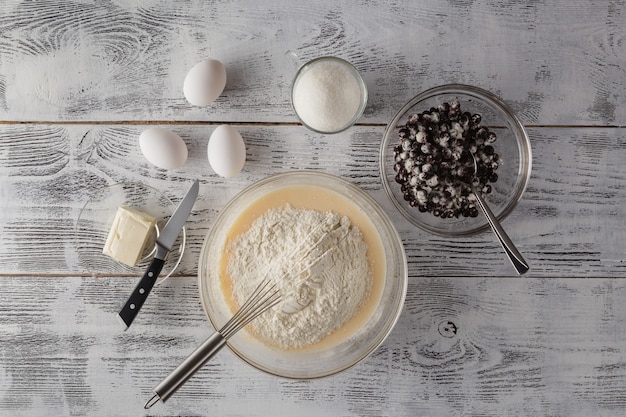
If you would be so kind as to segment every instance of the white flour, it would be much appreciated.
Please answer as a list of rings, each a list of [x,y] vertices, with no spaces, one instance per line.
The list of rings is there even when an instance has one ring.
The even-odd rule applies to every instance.
[[[256,334],[270,344],[286,349],[303,347],[317,342],[341,326],[357,312],[369,294],[373,279],[366,254],[367,248],[359,229],[351,224],[349,219],[336,213],[297,209],[289,206],[283,209],[272,209],[254,222],[248,231],[238,236],[227,250],[231,253],[227,269],[233,283],[233,295],[238,305],[242,305],[265,276],[281,284],[284,301],[263,314],[254,321],[252,326]]]

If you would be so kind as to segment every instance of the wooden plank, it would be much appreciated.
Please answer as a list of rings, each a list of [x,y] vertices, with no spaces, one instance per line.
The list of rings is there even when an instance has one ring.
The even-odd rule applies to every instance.
[[[624,257],[626,155],[625,10],[621,2],[509,2],[424,0],[419,2],[301,2],[237,0],[229,3],[140,1],[60,2],[12,0],[0,2],[0,306],[0,416],[220,415],[491,416],[511,415],[616,416],[626,408],[623,321],[626,271]],[[403,314],[387,341],[361,364],[339,375],[315,381],[284,380],[257,372],[225,349],[167,402],[147,412],[142,408],[152,388],[212,331],[200,303],[195,275],[202,240],[222,207],[241,189],[271,174],[298,169],[321,170],[355,182],[380,202],[391,217],[404,242],[409,264],[409,289]],[[385,125],[409,97],[432,86],[456,81],[490,89],[511,105],[529,129],[533,151],[533,175],[523,199],[503,225],[532,265],[529,275],[516,277],[490,232],[451,241],[417,230],[397,214],[382,189],[378,172],[378,149]],[[178,201],[194,178],[201,178],[200,198],[189,221],[187,247],[178,275],[156,287],[131,330],[123,332],[114,316],[137,280],[127,276],[96,277],[86,274],[76,253],[74,223],[83,204],[99,187],[119,181],[143,181]],[[336,136],[316,135],[297,125],[289,103],[289,90],[295,66],[284,54],[291,49],[304,61],[322,55],[337,55],[353,62],[365,78],[371,96],[360,125]],[[233,123],[245,137],[248,161],[241,175],[225,180],[214,175],[205,156],[210,132],[222,122]],[[144,126],[163,124],[180,133],[190,150],[185,167],[169,172],[152,167],[142,156],[136,139]],[[210,55],[225,62],[229,74],[225,92],[211,107],[193,109],[182,96],[182,81],[190,66]]]
[[[243,363],[227,350],[221,352],[164,405],[158,404],[148,414],[142,408],[152,388],[211,332],[200,305],[195,278],[175,278],[154,291],[132,328],[123,333],[113,315],[134,284],[122,278],[2,276],[3,303],[0,307],[0,414],[27,416],[42,415],[209,415],[357,415],[362,416],[531,415],[610,416],[619,414],[626,406],[623,388],[626,378],[622,347],[626,338],[620,318],[626,315],[624,303],[626,284],[622,278],[579,279],[411,277],[405,311],[386,342],[371,356],[350,370],[329,378],[312,381],[290,381],[266,375]],[[457,332],[441,330],[452,322]]]
[[[267,0],[260,8],[257,1],[245,0],[218,7],[209,2],[186,2],[168,5],[161,2],[45,2],[11,1],[0,4],[0,120],[55,121],[144,120],[296,122],[289,104],[289,91],[295,67],[284,53],[294,50],[303,61],[322,55],[335,55],[351,60],[364,75],[371,97],[362,122],[385,123],[413,95],[435,85],[458,82],[473,84],[493,91],[513,106],[527,124],[626,125],[624,66],[626,55],[623,38],[624,7],[608,2],[542,2],[538,3],[444,2],[433,0],[397,4],[393,1],[346,3],[325,0],[312,3],[287,4],[279,0]],[[209,56],[222,60],[228,69],[228,83],[223,96],[208,108],[192,108],[182,96],[182,83],[186,73],[195,63]]]
[[[85,273],[75,256],[74,227],[80,210],[93,192],[105,185],[121,181],[141,181],[160,189],[174,201],[180,200],[193,179],[201,179],[200,196],[189,219],[188,242],[179,273],[194,275],[203,239],[220,210],[240,190],[258,180],[275,173],[299,169],[319,170],[343,177],[362,187],[381,203],[400,232],[407,252],[411,276],[489,276],[514,274],[490,231],[467,238],[447,239],[430,235],[412,226],[397,213],[383,191],[378,172],[378,150],[383,127],[357,127],[343,134],[330,138],[313,134],[298,126],[237,126],[246,140],[248,159],[242,173],[235,178],[223,179],[213,174],[206,157],[206,142],[214,126],[195,125],[175,127],[189,147],[189,159],[184,167],[173,171],[164,171],[150,165],[141,154],[137,140],[142,126],[58,125],[5,125],[0,130],[0,172],[5,175],[0,192],[4,206],[0,218],[0,272],[13,274]],[[622,161],[626,158],[626,146],[622,140],[624,129],[592,128],[534,128],[530,130],[534,167],[531,180],[523,199],[503,224],[532,266],[530,274],[536,277],[623,276],[625,272],[623,231],[626,227],[625,191],[622,187],[626,174]]]

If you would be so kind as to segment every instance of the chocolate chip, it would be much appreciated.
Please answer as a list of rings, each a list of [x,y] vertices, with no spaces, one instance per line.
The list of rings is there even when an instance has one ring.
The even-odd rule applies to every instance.
[[[464,216],[474,217],[478,215],[475,197],[471,191],[470,182],[487,194],[493,190],[489,183],[496,182],[499,157],[491,143],[496,142],[496,134],[480,124],[483,116],[461,111],[461,104],[456,100],[448,102],[444,102],[424,112],[411,114],[406,125],[399,128],[398,133],[400,143],[394,146],[394,170],[397,174],[396,181],[400,184],[404,197],[412,207],[417,207],[420,212],[430,212],[436,216],[444,218]],[[471,152],[477,158],[477,167],[475,175]]]

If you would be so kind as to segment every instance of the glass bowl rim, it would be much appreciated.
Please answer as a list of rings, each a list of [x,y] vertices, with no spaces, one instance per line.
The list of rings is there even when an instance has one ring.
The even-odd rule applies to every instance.
[[[73,228],[75,250],[79,259],[80,264],[80,246],[78,241],[80,233],[80,224],[84,211],[85,213],[95,199],[105,195],[108,192],[118,187],[123,189],[127,187],[141,188],[152,193],[156,196],[163,199],[169,204],[170,215],[171,217],[178,206],[164,192],[146,183],[139,181],[129,180],[131,181],[120,181],[107,184],[97,189],[90,193],[87,199],[80,209]],[[181,239],[178,248],[178,254],[176,259],[174,265],[166,265],[163,272],[168,272],[158,277],[155,286],[161,285],[173,275],[180,265],[184,254],[187,242],[187,235],[186,226],[183,226],[177,239]],[[94,277],[102,276],[121,275],[129,275],[129,273],[121,273],[117,274],[111,273],[99,273],[88,270],[89,274]],[[147,266],[140,264],[129,268],[137,271],[130,275],[141,275]],[[155,247],[149,255],[149,259],[153,258],[156,251],[156,242]],[[171,255],[174,250],[174,246],[168,255],[171,260]],[[142,259],[143,263],[148,262],[148,259]],[[82,264],[81,269],[88,269]],[[157,228],[157,236],[161,231]]]
[[[368,96],[368,88],[362,76],[356,67],[350,62],[340,57],[329,55],[324,55],[312,59],[305,62],[299,66],[294,76],[290,86],[290,105],[293,112],[300,123],[308,129],[314,132],[322,134],[337,134],[345,131],[355,124],[363,114],[367,106]],[[354,76],[361,89],[362,99],[357,111],[351,120],[344,126],[337,130],[329,131],[325,131],[314,128],[302,120],[295,108],[294,101],[294,89],[297,81],[300,76],[307,67],[322,61],[335,61],[347,67]]]
[[[226,216],[229,209],[237,204],[239,199],[247,192],[287,177],[306,176],[311,176],[330,180],[358,194],[377,211],[376,215],[380,217],[387,232],[389,233],[398,255],[400,261],[397,270],[398,292],[392,312],[387,319],[382,321],[385,326],[381,328],[381,334],[371,340],[356,359],[348,363],[330,368],[324,372],[309,376],[301,376],[293,374],[284,374],[271,368],[248,357],[227,341],[226,345],[233,354],[254,368],[267,374],[287,379],[300,380],[308,380],[324,378],[337,374],[353,367],[369,356],[386,340],[397,323],[404,308],[408,287],[408,266],[406,254],[402,240],[394,224],[382,206],[367,192],[353,183],[336,175],[310,170],[297,170],[282,173],[274,174],[257,181],[238,192],[222,209],[206,234],[200,253],[198,271],[198,283],[202,307],[212,327],[217,330],[217,326],[209,312],[208,303],[203,294],[203,288],[207,286],[202,283],[202,265],[208,253],[207,247],[214,236],[216,224]]]
[[[386,152],[393,133],[402,117],[406,115],[407,111],[420,102],[444,94],[454,94],[470,96],[491,106],[502,112],[511,125],[517,145],[520,149],[520,165],[517,184],[510,199],[506,205],[496,216],[501,221],[511,213],[521,199],[528,185],[532,169],[532,150],[527,130],[509,106],[497,96],[490,91],[471,85],[453,83],[433,87],[418,94],[412,98],[397,111],[391,121],[387,124],[381,143],[379,155],[379,170],[383,187],[388,197],[401,215],[412,224],[425,231],[444,237],[465,237],[477,234],[489,229],[489,225],[486,219],[479,226],[456,232],[447,232],[428,225],[415,218],[407,208],[403,206],[393,193],[386,174]]]

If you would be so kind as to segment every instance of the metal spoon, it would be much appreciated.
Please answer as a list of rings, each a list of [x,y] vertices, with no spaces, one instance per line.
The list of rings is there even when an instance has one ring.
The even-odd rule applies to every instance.
[[[529,270],[529,266],[523,257],[516,248],[514,244],[502,227],[497,218],[488,206],[482,196],[481,191],[477,189],[475,184],[472,180],[471,185],[473,193],[476,197],[479,206],[486,217],[489,224],[517,272],[521,275]],[[476,178],[478,167],[476,159],[474,155],[470,153],[473,161],[473,178]]]

